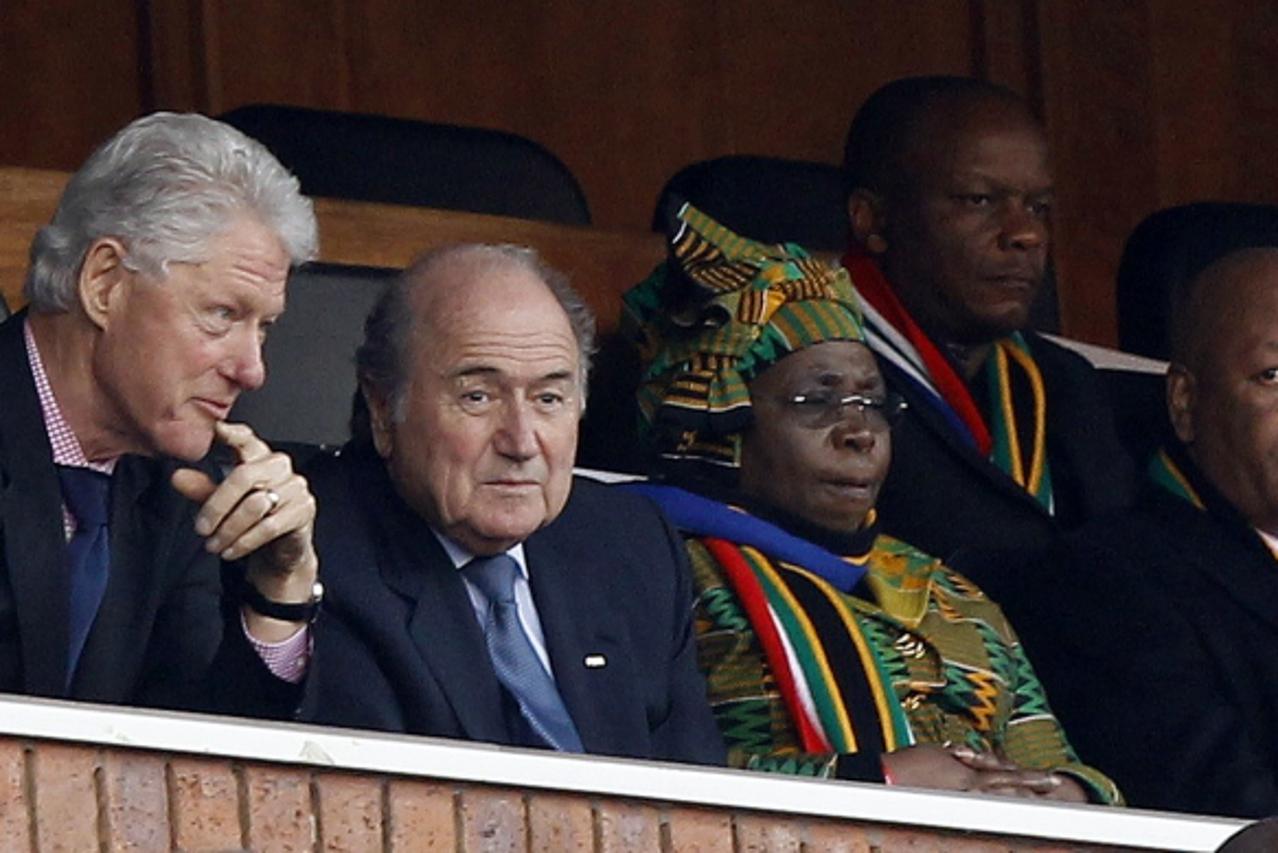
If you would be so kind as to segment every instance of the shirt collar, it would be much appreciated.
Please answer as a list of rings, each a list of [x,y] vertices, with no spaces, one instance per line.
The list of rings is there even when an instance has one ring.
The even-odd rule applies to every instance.
[[[461,570],[476,557],[476,556],[450,538],[440,533],[432,527],[431,530],[444,549],[456,569]],[[523,577],[528,580],[528,572],[522,543],[517,543],[509,549],[505,553],[514,559],[518,566]]]
[[[96,462],[88,460],[79,441],[61,411],[54,394],[41,358],[29,320],[24,320],[24,340],[28,359],[42,412],[43,421],[52,451],[52,462],[56,465],[85,468],[109,475],[113,473],[118,457]]]
[[[1257,533],[1276,559],[1278,559],[1278,537],[1256,527]]]

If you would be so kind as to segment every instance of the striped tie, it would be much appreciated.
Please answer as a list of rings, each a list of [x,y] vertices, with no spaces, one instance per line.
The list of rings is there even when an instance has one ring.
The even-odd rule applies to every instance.
[[[513,583],[520,568],[513,558],[504,554],[473,559],[464,569],[467,577],[484,593],[489,605],[484,625],[485,639],[494,668],[500,681],[517,701],[522,714],[534,731],[548,744],[560,751],[584,752],[579,735],[554,682],[538,657],[519,621]]]

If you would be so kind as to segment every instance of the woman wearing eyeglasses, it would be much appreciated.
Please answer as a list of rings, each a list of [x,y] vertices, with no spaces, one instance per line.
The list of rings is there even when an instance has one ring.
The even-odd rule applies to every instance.
[[[1076,801],[1115,803],[1121,798],[1109,778],[1078,761],[1050,709],[1034,673],[1000,609],[967,580],[932,557],[876,531],[874,502],[891,460],[891,426],[904,404],[888,392],[864,339],[859,308],[845,271],[822,264],[794,246],[764,246],[733,234],[688,205],[678,213],[670,260],[626,295],[626,317],[645,360],[639,403],[660,461],[654,482],[635,486],[659,503],[684,536],[698,594],[696,621],[698,652],[712,704],[736,766],[807,775]]]

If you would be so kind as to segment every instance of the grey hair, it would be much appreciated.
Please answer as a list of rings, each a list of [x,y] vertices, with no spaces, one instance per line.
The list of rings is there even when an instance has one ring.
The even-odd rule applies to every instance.
[[[591,358],[595,349],[595,319],[592,311],[563,274],[547,265],[534,248],[516,245],[471,243],[447,245],[423,254],[389,284],[365,321],[365,337],[355,356],[360,383],[369,385],[390,404],[392,412],[398,417],[409,378],[409,352],[414,322],[412,295],[417,288],[429,283],[447,266],[462,259],[477,260],[486,265],[515,267],[531,273],[546,285],[566,315],[579,351],[581,399],[584,403]],[[362,414],[357,410],[351,430],[358,436]]]
[[[197,263],[207,260],[207,244],[238,216],[247,213],[275,232],[295,265],[315,258],[318,248],[318,231],[311,201],[301,195],[299,183],[264,146],[226,124],[201,115],[158,112],[133,121],[95,151],[68,182],[51,223],[41,228],[32,244],[24,294],[35,310],[66,311],[74,303],[82,264],[92,243],[104,237],[115,237],[125,246],[127,268],[162,279],[170,262]]]

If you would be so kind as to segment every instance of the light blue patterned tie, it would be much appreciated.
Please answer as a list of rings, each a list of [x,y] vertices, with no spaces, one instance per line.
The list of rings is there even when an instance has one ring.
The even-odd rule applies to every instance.
[[[487,647],[498,678],[516,700],[524,717],[535,732],[557,751],[584,752],[579,735],[554,682],[538,657],[519,621],[513,583],[520,568],[513,558],[504,553],[495,556],[476,558],[463,568],[467,576],[484,594],[489,604],[484,626]]]

